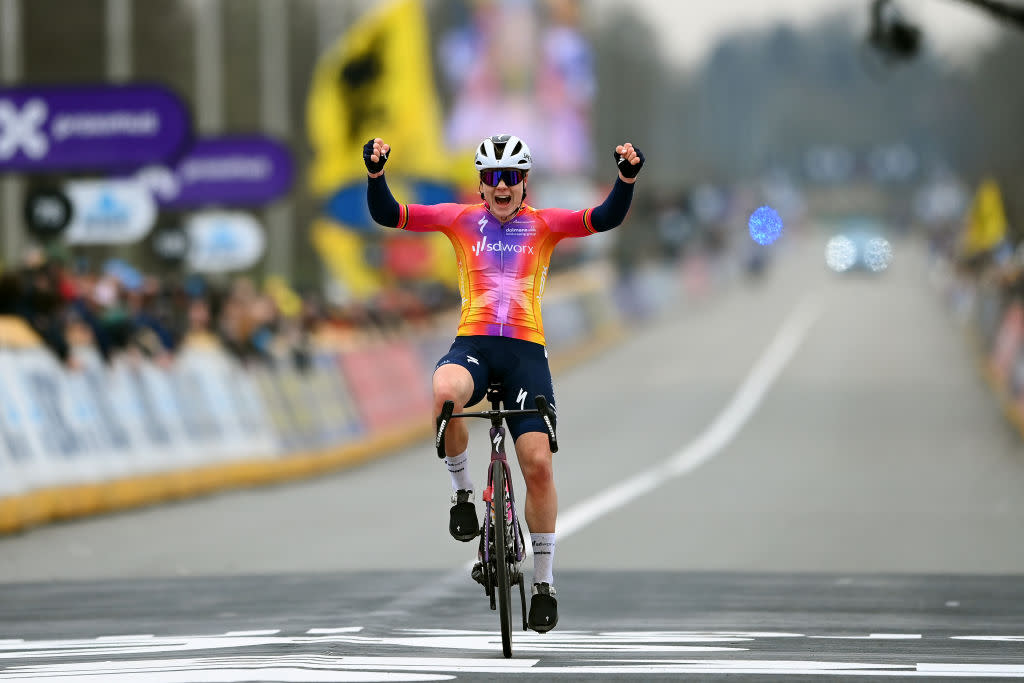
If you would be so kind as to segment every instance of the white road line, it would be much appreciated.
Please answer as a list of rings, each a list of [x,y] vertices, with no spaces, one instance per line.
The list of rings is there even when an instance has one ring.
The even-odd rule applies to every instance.
[[[712,457],[731,441],[754,412],[766,393],[799,348],[822,311],[822,296],[806,295],[787,317],[769,346],[759,358],[727,406],[697,438],[660,463],[559,513],[556,529],[558,539],[562,540],[590,524],[602,516],[661,485],[671,478],[691,471]],[[465,578],[476,560],[471,560],[447,574],[436,583],[434,591],[417,590],[399,596],[378,613],[405,613],[435,600],[439,594],[463,589]],[[527,556],[532,555],[528,534],[524,526]]]
[[[795,354],[821,312],[822,301],[820,296],[807,295],[789,315],[769,346],[760,357],[727,406],[698,437],[665,460],[594,496],[577,504],[559,515],[556,530],[558,539],[562,540],[590,524],[602,516],[663,484],[670,478],[688,473],[720,452],[736,435],[753,414],[769,389]]]

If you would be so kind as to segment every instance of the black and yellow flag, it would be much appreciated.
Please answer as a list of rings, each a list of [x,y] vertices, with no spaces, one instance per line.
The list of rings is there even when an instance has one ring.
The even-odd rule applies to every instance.
[[[472,164],[465,160],[455,161],[444,147],[441,109],[432,74],[426,17],[420,0],[395,0],[375,9],[357,21],[319,61],[314,72],[307,108],[308,135],[316,155],[309,174],[310,188],[319,196],[327,195],[356,180],[366,178],[361,149],[368,138],[381,137],[395,149],[386,167],[390,176],[425,179],[441,182],[452,182],[472,180]]]

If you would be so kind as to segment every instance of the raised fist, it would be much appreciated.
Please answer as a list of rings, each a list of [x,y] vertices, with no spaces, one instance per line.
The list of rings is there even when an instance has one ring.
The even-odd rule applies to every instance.
[[[625,179],[631,179],[636,177],[643,165],[645,158],[642,152],[628,142],[616,147],[613,155],[619,172]]]
[[[370,174],[377,174],[381,172],[387,160],[390,149],[390,146],[386,144],[379,138],[369,140],[364,146],[363,151],[363,158],[367,169]]]

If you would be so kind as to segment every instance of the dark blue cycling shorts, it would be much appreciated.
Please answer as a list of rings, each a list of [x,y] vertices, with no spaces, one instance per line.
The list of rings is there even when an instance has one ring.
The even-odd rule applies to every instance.
[[[435,370],[446,364],[454,364],[466,368],[471,374],[474,384],[473,394],[466,406],[472,406],[484,398],[490,382],[501,381],[504,389],[502,400],[504,409],[529,409],[535,407],[534,400],[535,395],[544,395],[554,412],[555,406],[552,380],[545,346],[536,343],[508,337],[484,336],[457,336],[451,346],[449,352],[438,361]],[[547,433],[546,425],[538,414],[519,416],[508,416],[507,421],[514,442],[522,433],[537,432]]]

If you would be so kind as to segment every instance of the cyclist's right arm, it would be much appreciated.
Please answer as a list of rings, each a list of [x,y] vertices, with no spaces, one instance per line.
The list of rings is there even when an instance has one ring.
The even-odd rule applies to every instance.
[[[446,231],[465,207],[457,204],[407,205],[400,205],[392,194],[384,177],[383,168],[391,148],[378,138],[367,142],[364,146],[363,155],[368,173],[367,201],[370,214],[374,221],[383,226],[418,232],[425,232],[438,230]]]
[[[385,227],[398,227],[400,219],[401,207],[392,194],[382,173],[379,177],[368,177],[367,199],[370,215],[375,222]]]
[[[368,141],[363,147],[363,157],[368,173],[367,203],[371,217],[377,223],[385,227],[398,227],[401,216],[400,206],[393,196],[384,178],[383,167],[387,160],[390,146],[385,144],[379,137]]]

